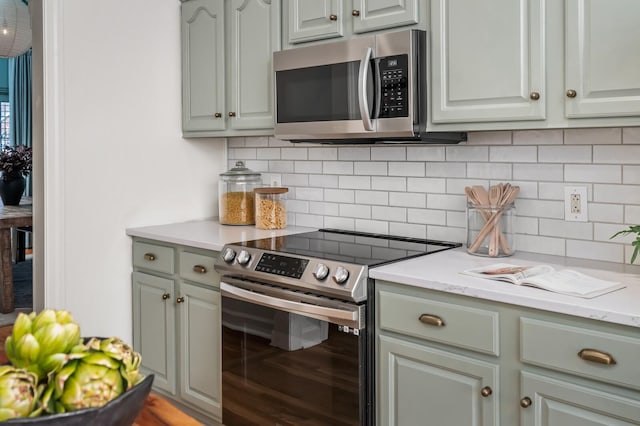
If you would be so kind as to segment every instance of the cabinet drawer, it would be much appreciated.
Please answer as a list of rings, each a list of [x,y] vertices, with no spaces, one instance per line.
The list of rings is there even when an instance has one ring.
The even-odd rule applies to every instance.
[[[219,286],[219,275],[214,269],[217,257],[215,254],[207,255],[183,251],[185,252],[180,253],[180,263],[179,274],[182,279],[210,285]]]
[[[499,352],[499,317],[497,312],[484,310],[410,296],[381,291],[379,291],[379,316],[381,329],[429,340],[444,343],[458,347],[498,356]]]
[[[174,248],[146,243],[138,242],[134,242],[133,247],[133,265],[136,267],[142,268],[168,274],[174,274]]]
[[[640,339],[547,322],[528,318],[520,318],[521,336],[521,356],[523,362],[549,368],[635,389],[640,389],[640,369],[638,369],[638,354],[640,354]],[[609,357],[615,364],[605,364]],[[585,359],[590,355],[592,360]],[[594,352],[583,352],[589,350]]]

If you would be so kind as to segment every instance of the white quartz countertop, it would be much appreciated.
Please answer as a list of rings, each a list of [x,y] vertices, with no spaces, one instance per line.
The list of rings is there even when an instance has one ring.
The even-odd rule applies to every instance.
[[[281,230],[261,230],[253,226],[222,225],[216,220],[203,220],[152,226],[126,228],[127,235],[204,249],[220,251],[226,243],[254,240],[268,237],[286,235],[314,231],[318,229],[291,226]]]
[[[371,278],[500,302],[615,323],[640,327],[640,267],[602,262],[526,253],[517,253],[513,256],[505,258],[491,258],[469,255],[464,247],[373,268],[368,272]],[[520,265],[548,264],[558,269],[573,269],[597,278],[624,283],[627,287],[590,299],[563,295],[527,286],[519,286],[504,282],[477,278],[459,273],[465,270],[490,265],[495,263],[506,263]]]

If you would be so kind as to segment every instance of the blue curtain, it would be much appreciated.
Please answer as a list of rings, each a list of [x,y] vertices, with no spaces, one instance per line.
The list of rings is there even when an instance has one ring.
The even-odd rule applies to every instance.
[[[10,113],[10,144],[13,146],[20,144],[32,147],[32,83],[31,48],[25,54],[9,59],[9,91]],[[27,179],[27,184],[25,192],[25,196],[31,196],[31,175]]]

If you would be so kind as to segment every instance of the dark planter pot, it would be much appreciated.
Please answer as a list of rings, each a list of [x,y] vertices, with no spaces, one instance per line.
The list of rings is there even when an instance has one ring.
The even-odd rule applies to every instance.
[[[0,179],[0,196],[4,205],[12,205],[14,206],[19,205],[21,199],[24,192],[25,186],[26,181],[24,177],[19,177],[8,180]]]
[[[132,425],[141,410],[150,391],[154,376],[153,374],[149,374],[138,384],[118,397],[109,402],[104,407],[83,409],[61,414],[44,415],[39,417],[31,418],[22,418],[7,420],[1,424],[16,425],[57,426],[113,426]]]

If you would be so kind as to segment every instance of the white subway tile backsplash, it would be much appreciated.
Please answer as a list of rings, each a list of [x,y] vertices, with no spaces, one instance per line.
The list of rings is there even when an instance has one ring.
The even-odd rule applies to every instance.
[[[354,164],[354,174],[359,175],[379,175],[386,176],[388,173],[388,163],[380,161],[375,162],[373,161],[364,162],[360,161],[356,161]]]
[[[513,145],[559,145],[563,144],[563,130],[525,130],[521,131],[513,131]]]
[[[524,163],[533,163],[537,162],[537,156],[538,154],[536,146],[491,146],[489,153],[489,160],[497,162]]]
[[[494,179],[499,179],[508,180],[512,179],[512,165],[505,163],[467,163],[467,178]]]
[[[623,246],[619,244],[576,240],[566,240],[566,255],[570,257],[576,257],[588,259],[615,262],[622,263],[624,260],[624,251]]]
[[[545,236],[579,239],[592,240],[594,235],[593,224],[589,222],[570,222],[563,220],[540,218],[539,221],[539,234]]]
[[[377,190],[388,191],[407,191],[407,179],[403,177],[382,177],[372,176],[371,179],[371,189]]]
[[[367,161],[371,159],[371,151],[369,147],[344,147],[339,150],[338,155],[338,160],[345,161]]]
[[[626,184],[640,184],[640,166],[634,166],[626,165],[622,167],[622,171],[623,178],[622,182]],[[640,162],[640,158],[638,161]]]
[[[353,162],[341,161],[323,161],[323,173],[328,174],[348,175],[352,175],[354,170],[354,166]]]
[[[621,183],[622,177],[622,170],[620,166],[616,165],[583,165],[567,164],[565,167],[564,181],[585,182],[610,183]]]
[[[622,141],[622,133],[620,128],[590,128],[588,129],[566,129],[564,132],[564,143],[567,144],[593,145],[612,144],[620,144]]]
[[[357,190],[355,193],[355,203],[358,204],[381,205],[389,205],[389,193],[385,191],[372,191]]]
[[[393,221],[398,222],[407,222],[407,209],[402,207],[375,206],[371,206],[371,217],[372,219]]]
[[[440,178],[408,178],[406,184],[406,190],[410,192],[435,193],[446,193],[446,179]]]
[[[353,203],[355,199],[355,193],[353,190],[333,189],[324,189],[324,199],[325,201],[341,203]]]
[[[625,204],[640,204],[640,186],[636,185],[616,185],[594,184],[593,200],[596,202],[607,202]]]
[[[388,204],[394,206],[424,208],[426,207],[426,193],[399,192],[392,192],[388,194]]]
[[[406,154],[408,159],[412,161],[424,161],[428,162],[441,161],[445,161],[445,146],[412,146],[406,148]]]
[[[421,162],[388,162],[388,172],[389,176],[403,176],[420,177],[425,176],[425,163]]]
[[[348,189],[359,189],[363,190],[372,189],[371,182],[372,178],[369,176],[356,176],[341,175],[339,178],[339,188]]]
[[[563,166],[559,164],[513,164],[513,179],[518,180],[545,181],[563,181]]]
[[[446,146],[446,161],[461,162],[488,161],[489,149],[487,146],[467,146],[462,145],[458,146]]]
[[[371,160],[376,161],[401,161],[407,159],[406,154],[406,148],[401,146],[384,146],[380,147],[371,147]]]
[[[238,159],[251,169],[262,173],[281,176],[283,186],[288,187],[288,224],[315,228],[326,227],[466,242],[466,198],[463,187],[478,184],[485,186],[507,181],[522,188],[516,202],[516,250],[628,263],[632,248],[628,237],[609,240],[610,235],[631,225],[640,224],[640,127],[628,128],[524,130],[520,131],[470,132],[468,142],[457,145],[380,145],[330,146],[318,144],[295,144],[270,137],[227,138],[228,167],[233,167]],[[564,188],[570,186],[587,186],[589,222],[569,222],[564,220]]]
[[[640,163],[640,145],[622,145],[620,146],[593,146],[593,159],[594,163],[598,163],[627,164],[636,164]]]
[[[538,161],[541,163],[590,163],[592,158],[592,146],[542,146],[538,147]]]
[[[447,222],[447,211],[443,210],[419,209],[415,209],[411,208],[407,210],[407,221],[410,223],[429,224],[440,225],[452,225]],[[466,226],[466,222],[458,225],[459,226]],[[464,215],[466,219],[466,212]]]

